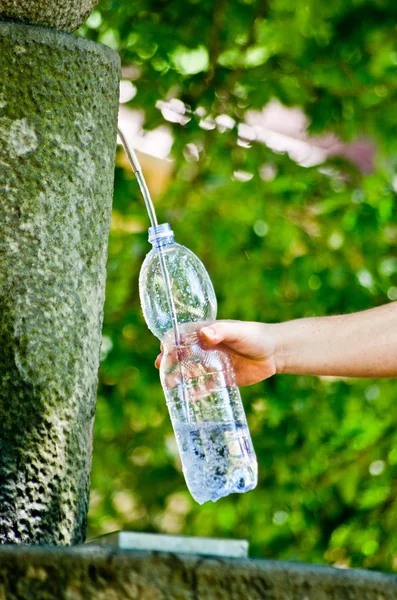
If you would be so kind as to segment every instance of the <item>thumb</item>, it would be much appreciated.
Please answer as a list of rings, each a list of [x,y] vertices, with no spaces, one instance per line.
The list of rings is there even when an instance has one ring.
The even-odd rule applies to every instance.
[[[222,342],[229,344],[238,343],[244,334],[244,324],[239,321],[216,321],[210,325],[202,328],[200,332],[206,342],[212,345],[216,345]]]
[[[221,332],[217,329],[215,323],[214,325],[208,326],[201,328],[200,333],[206,342],[212,345],[215,345],[223,341],[224,337]]]

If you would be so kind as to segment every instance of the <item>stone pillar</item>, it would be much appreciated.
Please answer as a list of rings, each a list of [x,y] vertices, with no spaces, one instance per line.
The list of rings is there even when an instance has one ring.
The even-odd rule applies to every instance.
[[[118,55],[105,46],[50,29],[8,22],[0,22],[0,543],[49,544],[75,544],[84,540],[89,491],[89,479],[103,309],[108,232],[110,224],[117,128],[119,65]],[[0,18],[16,16],[6,12],[9,7],[53,5],[54,14],[58,15],[56,2],[20,2],[0,0]],[[63,28],[72,29],[80,24],[82,16],[68,25],[63,22]],[[86,6],[93,1],[83,3],[82,15],[86,16]]]

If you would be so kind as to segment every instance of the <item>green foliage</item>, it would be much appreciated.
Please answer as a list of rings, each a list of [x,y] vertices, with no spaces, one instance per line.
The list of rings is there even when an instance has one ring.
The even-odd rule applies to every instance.
[[[174,124],[173,173],[170,185],[156,201],[160,222],[170,221],[178,241],[200,256],[211,275],[218,298],[220,318],[272,321],[361,310],[397,299],[396,218],[396,123],[397,55],[395,50],[397,5],[390,0],[274,1],[244,0],[231,3],[200,0],[165,2],[103,0],[81,33],[113,46],[120,52],[124,65],[138,66],[135,84],[139,90],[129,107],[144,110],[146,130],[165,123],[156,102],[174,96],[189,104],[191,120],[184,126]],[[199,507],[190,497],[184,484],[169,418],[154,362],[159,344],[145,327],[138,300],[138,273],[149,247],[146,235],[147,220],[136,183],[129,171],[117,166],[114,203],[115,217],[110,237],[103,351],[96,424],[90,519],[91,536],[119,528],[227,537],[249,538],[252,556],[301,560],[392,570],[397,564],[397,537],[394,532],[397,483],[397,394],[394,381],[354,380],[279,375],[242,391],[259,463],[260,480],[256,491]],[[212,118],[225,113],[240,123],[249,108],[262,108],[272,98],[306,110],[314,133],[333,131],[346,140],[367,134],[377,143],[376,170],[364,176],[343,160],[333,160],[320,168],[304,168],[260,144],[238,146],[236,128],[223,133],[201,129],[196,110],[202,106]],[[200,149],[197,162],[188,154],[189,143]],[[233,174],[240,170],[253,176],[241,182]]]

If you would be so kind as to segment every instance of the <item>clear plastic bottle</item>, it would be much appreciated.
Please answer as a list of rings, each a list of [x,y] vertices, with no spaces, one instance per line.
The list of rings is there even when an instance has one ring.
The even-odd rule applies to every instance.
[[[172,230],[168,224],[163,224],[149,230],[149,240],[154,246],[142,265],[139,281],[140,298],[145,319],[150,330],[162,341],[164,354],[160,371],[160,376],[181,458],[184,475],[190,492],[195,500],[201,504],[209,500],[214,501],[233,492],[243,493],[254,488],[257,482],[257,463],[238,387],[229,355],[221,350],[206,347],[198,333],[203,325],[216,319],[217,304],[213,286],[204,265],[191,251],[175,242]],[[167,293],[166,279],[170,285]]]
[[[153,334],[161,340],[167,331],[173,328],[172,310],[174,309],[178,324],[210,320],[215,320],[217,311],[217,303],[213,285],[203,264],[189,249],[175,242],[174,235],[169,224],[165,223],[149,229],[149,242],[153,244],[153,249],[147,255],[142,265],[139,278],[139,289],[141,305],[146,322]],[[168,298],[164,274],[165,265],[171,288],[171,298]]]

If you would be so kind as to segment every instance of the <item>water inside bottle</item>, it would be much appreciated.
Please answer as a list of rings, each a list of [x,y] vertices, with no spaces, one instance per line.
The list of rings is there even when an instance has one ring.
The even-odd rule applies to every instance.
[[[220,498],[233,493],[244,493],[256,487],[257,481],[257,463],[255,454],[241,402],[238,387],[223,387],[215,389],[207,396],[191,400],[186,406],[186,390],[184,384],[176,387],[164,389],[180,454],[185,479],[190,492],[199,505],[210,500],[214,502]],[[224,410],[218,410],[218,419],[206,409],[214,409],[222,406]],[[191,412],[190,416],[186,414],[186,407]]]
[[[190,492],[194,499],[201,505],[210,500],[214,502],[231,493],[242,493],[252,490],[256,485],[257,478],[255,454],[250,438],[247,424],[238,424],[233,421],[228,423],[206,422],[195,424],[180,422],[173,425],[180,453],[184,475]]]

